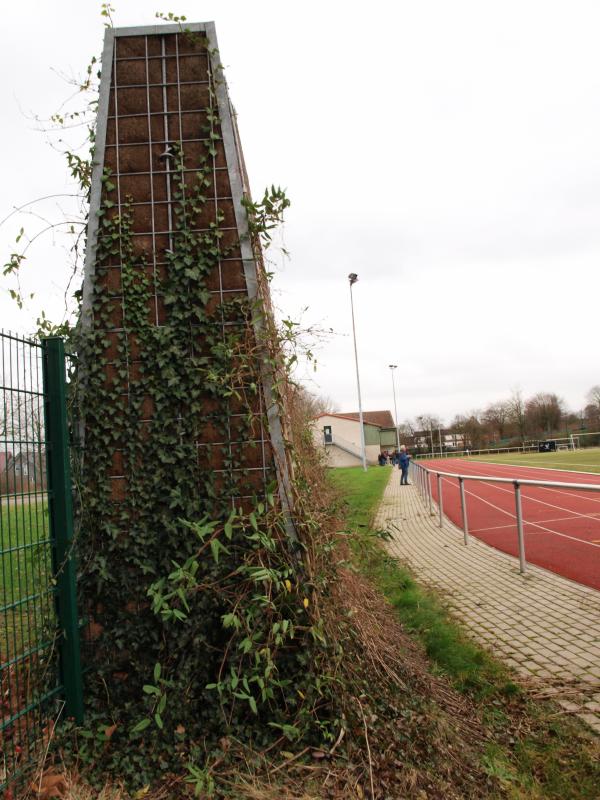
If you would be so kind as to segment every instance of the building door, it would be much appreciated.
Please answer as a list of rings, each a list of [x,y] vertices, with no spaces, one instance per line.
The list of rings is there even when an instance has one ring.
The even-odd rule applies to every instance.
[[[331,426],[324,426],[323,430],[324,436],[324,440],[325,444],[332,443],[332,430]]]

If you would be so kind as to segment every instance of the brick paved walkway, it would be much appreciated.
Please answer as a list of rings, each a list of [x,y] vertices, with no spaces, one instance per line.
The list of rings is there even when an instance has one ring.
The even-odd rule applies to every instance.
[[[437,524],[439,517],[430,515],[415,486],[400,487],[400,470],[394,469],[375,520],[376,528],[389,530],[393,537],[388,544],[390,552],[408,565],[421,583],[437,590],[451,612],[469,631],[473,638],[511,666],[535,693],[555,697],[566,713],[577,713],[600,734],[600,593],[537,567],[529,565],[526,576],[519,573],[517,559],[496,550],[472,537],[468,546],[463,545],[463,532],[446,519],[441,530]]]

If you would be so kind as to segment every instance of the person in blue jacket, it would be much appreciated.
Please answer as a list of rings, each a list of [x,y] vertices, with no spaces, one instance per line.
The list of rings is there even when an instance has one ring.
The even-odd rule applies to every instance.
[[[401,471],[401,485],[408,485],[408,473],[410,457],[406,450],[405,445],[401,445],[400,450],[399,463],[399,467]]]

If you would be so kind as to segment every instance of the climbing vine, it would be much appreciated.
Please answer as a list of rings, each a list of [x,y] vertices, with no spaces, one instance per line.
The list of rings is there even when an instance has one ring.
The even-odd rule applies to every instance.
[[[276,403],[283,404],[287,379],[269,306],[242,293],[217,301],[207,286],[209,277],[230,250],[223,242],[222,215],[206,200],[218,143],[218,117],[212,105],[206,112],[207,151],[195,168],[193,186],[186,179],[185,153],[180,142],[171,143],[173,233],[162,274],[136,251],[133,235],[135,208],[130,197],[118,208],[111,199],[115,180],[108,169],[103,176],[103,203],[100,213],[91,325],[83,320],[77,344],[81,367],[78,384],[85,434],[80,482],[82,489],[80,553],[82,598],[90,622],[88,702],[111,732],[111,745],[94,756],[102,769],[123,759],[122,743],[133,740],[144,754],[144,778],[185,765],[193,776],[225,734],[260,747],[280,740],[321,742],[338,734],[332,708],[333,680],[323,666],[332,657],[318,612],[317,590],[323,591],[324,575],[316,573],[309,521],[298,511],[294,520],[280,498],[274,455],[260,453],[267,425],[263,379],[267,371]],[[289,202],[282,191],[273,187],[258,204],[246,203],[254,248],[280,218]],[[203,437],[217,443],[199,445]],[[290,523],[298,534],[290,538]]]
[[[173,232],[161,266],[135,245],[136,207],[132,197],[116,198],[116,176],[104,169],[91,306],[81,311],[77,325],[54,325],[43,313],[37,323],[40,333],[65,335],[75,362],[70,384],[73,432],[84,431],[75,449],[79,511],[77,543],[82,614],[86,621],[86,726],[54,741],[68,762],[70,754],[91,767],[101,784],[107,771],[137,788],[168,772],[185,773],[196,792],[211,792],[210,760],[230,739],[258,748],[321,745],[337,738],[344,723],[337,709],[339,645],[330,643],[320,613],[321,600],[334,578],[327,543],[311,510],[310,489],[296,456],[284,411],[297,338],[294,322],[275,326],[261,253],[290,203],[284,191],[272,185],[259,201],[243,200],[258,270],[259,298],[251,300],[244,291],[219,297],[209,289],[210,277],[236,246],[225,244],[222,214],[209,198],[220,141],[220,121],[213,92],[204,111],[206,152],[191,166],[180,141],[169,143]],[[283,503],[274,455],[269,445],[265,380],[282,420],[289,482]],[[66,153],[68,166],[86,204],[91,186],[94,126],[88,125],[90,154]],[[88,121],[87,113],[96,111],[95,81],[97,66],[93,58],[79,89],[95,94],[87,109],[51,118],[58,127]],[[11,254],[3,273],[16,279],[13,299],[24,304],[18,278],[29,244]],[[106,2],[101,13],[110,26],[114,9]],[[76,257],[81,235],[74,228]],[[74,292],[79,306],[83,292]]]

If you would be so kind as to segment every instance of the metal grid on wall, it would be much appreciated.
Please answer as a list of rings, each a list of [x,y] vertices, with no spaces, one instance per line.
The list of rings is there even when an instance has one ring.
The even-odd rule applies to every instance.
[[[57,622],[53,573],[53,556],[46,481],[46,459],[47,451],[42,373],[42,347],[40,343],[0,331],[0,708],[0,790],[35,763],[48,730],[49,714],[56,710],[61,690],[58,677]]]
[[[110,59],[110,86],[106,104],[106,124],[102,131],[104,141],[103,168],[111,170],[111,191],[103,189],[102,200],[114,203],[114,214],[130,205],[133,215],[133,240],[136,257],[145,261],[152,291],[148,316],[157,327],[169,323],[162,292],[167,268],[166,251],[170,249],[176,230],[169,148],[176,142],[182,144],[184,185],[192,188],[197,178],[197,168],[204,157],[211,163],[211,179],[205,193],[208,199],[197,230],[204,231],[220,217],[222,256],[206,282],[216,320],[224,330],[229,325],[248,325],[247,320],[227,320],[218,309],[226,299],[249,296],[230,174],[239,165],[229,164],[223,140],[213,143],[206,134],[208,119],[217,108],[218,82],[215,78],[213,60],[204,36],[179,33],[121,35],[114,30],[111,47],[105,48],[104,59]],[[217,481],[227,476],[240,490],[233,502],[249,500],[274,477],[271,443],[264,419],[264,399],[261,393],[256,427],[250,436],[238,434],[249,411],[241,403],[230,408],[229,429],[225,442],[207,407],[196,443],[199,463],[215,472]],[[113,259],[88,269],[86,280],[109,290],[114,310],[107,337],[114,345],[128,335],[124,325],[126,299],[123,295],[120,258]],[[125,489],[126,477],[117,468],[124,462],[116,452],[112,477],[115,498]],[[135,359],[135,347],[129,349],[127,392],[131,390],[140,365]],[[190,352],[199,345],[190,331]],[[144,423],[158,424],[149,412]],[[225,460],[232,459],[236,467],[225,469]],[[209,153],[210,144],[215,144],[216,154]],[[222,410],[217,410],[213,418],[221,416]],[[108,73],[103,62],[103,77]],[[223,133],[217,124],[216,133]]]

